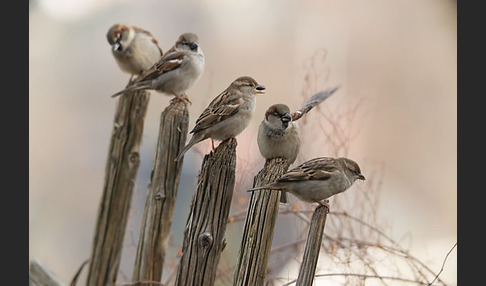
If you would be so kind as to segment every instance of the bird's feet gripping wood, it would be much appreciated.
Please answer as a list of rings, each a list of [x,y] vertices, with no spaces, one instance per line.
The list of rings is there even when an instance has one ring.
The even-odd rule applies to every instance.
[[[319,201],[317,202],[319,205],[327,207],[327,213],[331,212],[330,211],[330,208],[329,201],[330,200],[326,199],[322,201]]]

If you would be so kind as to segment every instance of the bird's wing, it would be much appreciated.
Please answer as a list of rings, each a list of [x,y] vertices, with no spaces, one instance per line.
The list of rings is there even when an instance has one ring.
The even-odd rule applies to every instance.
[[[239,111],[240,105],[243,103],[243,99],[239,96],[235,94],[229,93],[226,90],[212,100],[208,107],[205,109],[196,121],[196,125],[190,133],[194,133],[208,128],[218,123],[235,114]]]
[[[133,26],[134,30],[140,33],[143,33],[149,36],[150,37],[152,42],[155,43],[159,50],[162,56],[163,53],[161,48],[160,47],[158,42],[149,31],[146,30],[137,26]]]
[[[140,82],[151,80],[167,72],[174,70],[178,68],[182,65],[184,57],[185,57],[185,53],[178,51],[165,54],[162,58],[149,69],[142,74],[137,81]]]
[[[308,99],[302,107],[291,115],[292,119],[292,121],[295,121],[301,118],[304,114],[308,113],[311,109],[319,104],[324,100],[334,93],[339,87],[338,85],[337,87],[331,88],[324,91],[319,92],[315,94],[309,99]]]
[[[326,180],[330,178],[332,174],[340,170],[336,166],[335,159],[328,157],[320,157],[308,161],[294,168],[287,172],[281,177],[276,181],[281,182],[290,182],[312,180]]]

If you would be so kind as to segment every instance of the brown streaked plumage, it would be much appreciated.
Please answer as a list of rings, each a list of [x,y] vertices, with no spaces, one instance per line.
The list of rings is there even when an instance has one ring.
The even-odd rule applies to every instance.
[[[153,90],[175,96],[176,98],[189,101],[185,93],[190,88],[198,81],[204,69],[204,55],[198,43],[198,36],[193,33],[184,33],[178,39],[173,47],[166,53],[152,66],[138,77],[136,81],[124,89],[111,96],[115,97],[127,91],[142,90]]]
[[[209,138],[220,141],[223,141],[229,138],[234,137],[241,133],[248,125],[255,111],[256,100],[255,95],[265,93],[265,87],[257,82],[252,78],[248,76],[242,76],[233,81],[227,89],[226,89],[210,102],[196,121],[195,125],[191,132],[193,134],[188,144],[182,150],[176,159],[177,162],[192,146],[200,142]]]
[[[151,33],[137,26],[130,26],[123,24],[114,24],[108,31],[106,35],[108,41],[112,48],[112,53],[121,70],[132,75],[130,79],[132,81],[133,76],[137,76],[150,68],[153,64],[159,60],[163,53],[156,40]]]
[[[360,168],[356,162],[347,158],[318,157],[305,162],[298,166],[288,171],[273,183],[263,186],[250,189],[252,191],[264,189],[277,190],[285,192],[289,192],[293,194],[303,201],[312,203],[314,202],[319,204],[328,206],[325,200],[334,195],[343,192],[352,186],[356,179],[365,180],[365,178],[362,174]]]

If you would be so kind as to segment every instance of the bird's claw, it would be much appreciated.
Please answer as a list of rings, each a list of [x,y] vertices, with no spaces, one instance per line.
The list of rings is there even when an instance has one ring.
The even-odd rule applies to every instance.
[[[330,208],[329,201],[330,200],[326,199],[322,201],[318,201],[317,203],[322,206],[325,206],[327,209],[327,213],[331,212],[330,211]]]

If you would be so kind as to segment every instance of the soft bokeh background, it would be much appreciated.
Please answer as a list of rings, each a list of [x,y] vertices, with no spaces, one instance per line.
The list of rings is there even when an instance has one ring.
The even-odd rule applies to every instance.
[[[365,175],[377,170],[380,177],[380,201],[376,211],[388,234],[435,270],[439,270],[445,255],[457,240],[456,176],[457,150],[457,7],[455,1],[438,0],[298,1],[287,0],[247,1],[158,1],[30,0],[29,8],[29,259],[40,258],[67,284],[80,264],[90,255],[93,232],[103,185],[105,163],[117,100],[109,96],[125,86],[130,76],[120,71],[112,57],[105,35],[111,25],[118,22],[140,26],[152,32],[165,52],[170,48],[180,34],[189,31],[197,33],[206,58],[205,72],[200,80],[188,93],[193,103],[190,107],[190,130],[197,117],[210,101],[240,75],[250,75],[267,87],[267,94],[258,97],[255,116],[250,126],[238,137],[238,185],[234,199],[248,198],[244,190],[250,187],[252,178],[264,164],[256,145],[256,130],[267,107],[277,102],[286,103],[295,111],[303,102],[303,96],[340,84],[341,89],[307,116],[307,121],[327,125],[326,114],[348,114],[350,108],[359,105],[351,127],[355,129],[345,151],[331,149],[319,129],[302,134],[304,146],[296,164],[318,156],[347,156],[359,162]],[[160,112],[168,105],[170,97],[152,92],[145,124],[141,158],[120,268],[120,282],[129,281],[138,237],[138,229],[155,152]],[[182,234],[202,157],[210,148],[209,142],[203,142],[187,153],[174,217],[172,246],[176,249],[182,245]],[[445,265],[441,278],[452,285],[457,284],[457,253],[454,249]],[[278,218],[274,241],[279,241],[289,230]],[[228,241],[238,250],[240,238],[237,230]],[[294,277],[295,270],[288,269],[281,275]],[[360,191],[366,189],[366,182],[358,182]]]

